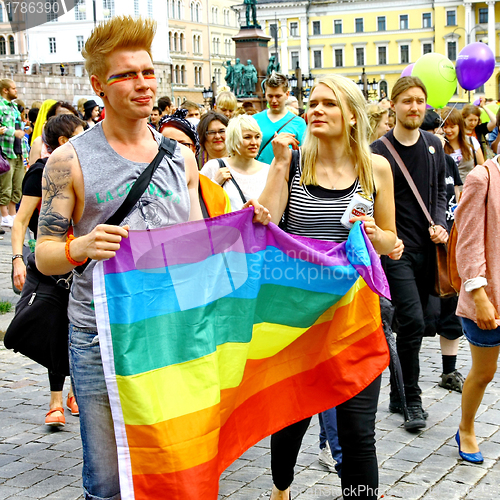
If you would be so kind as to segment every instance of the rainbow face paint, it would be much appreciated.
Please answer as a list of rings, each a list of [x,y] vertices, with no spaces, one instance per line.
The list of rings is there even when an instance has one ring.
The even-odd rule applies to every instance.
[[[139,73],[134,71],[130,71],[125,73],[113,75],[107,80],[107,84],[110,85],[128,80],[138,79]],[[148,69],[141,72],[144,79],[156,79],[154,69]]]

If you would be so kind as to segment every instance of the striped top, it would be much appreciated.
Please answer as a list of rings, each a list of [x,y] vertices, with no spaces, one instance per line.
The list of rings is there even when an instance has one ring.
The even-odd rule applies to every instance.
[[[350,231],[339,222],[342,217],[355,193],[363,194],[363,190],[358,179],[347,189],[337,190],[328,189],[318,186],[300,184],[302,171],[300,160],[291,182],[288,204],[288,217],[285,231],[289,233],[316,239],[339,242],[346,241]],[[373,216],[373,203],[367,215]]]

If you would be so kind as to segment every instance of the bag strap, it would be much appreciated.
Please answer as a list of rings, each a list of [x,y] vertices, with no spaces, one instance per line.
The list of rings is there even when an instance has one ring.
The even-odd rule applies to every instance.
[[[279,225],[279,227],[286,232],[288,223],[289,215],[290,195],[292,187],[293,179],[296,173],[299,168],[300,156],[300,150],[292,150],[292,156],[290,165],[289,169],[288,186],[288,198],[286,208]]]
[[[257,155],[256,160],[260,160],[259,159],[262,153],[269,144],[274,138],[274,133],[271,137],[260,150],[259,154]],[[288,124],[298,116],[295,115],[290,119],[278,129],[275,133],[276,134],[277,134]]]
[[[157,155],[141,174],[132,187],[123,203],[117,210],[104,224],[109,225],[118,225],[127,216],[148,187],[155,172],[165,155],[169,158],[173,158],[177,144],[175,140],[162,136]],[[73,270],[77,275],[81,275],[91,261],[89,258],[83,265],[77,267]]]
[[[384,136],[380,138],[380,139],[394,158],[396,162],[406,179],[412,191],[424,214],[429,223],[430,226],[435,226],[434,222],[427,208],[424,203],[422,198],[408,170],[400,156],[392,144],[387,138],[388,137]]]
[[[246,197],[244,195],[236,180],[231,176],[230,180],[232,181],[236,188],[243,202],[243,204],[247,203]],[[226,165],[222,159],[217,159],[219,164],[219,168],[224,168],[227,166]]]

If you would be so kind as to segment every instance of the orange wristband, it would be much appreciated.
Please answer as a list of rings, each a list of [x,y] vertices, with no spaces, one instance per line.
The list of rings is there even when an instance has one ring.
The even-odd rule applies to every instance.
[[[68,261],[73,265],[78,267],[79,266],[83,265],[88,260],[88,256],[83,262],[78,262],[73,259],[70,255],[70,243],[75,239],[76,239],[74,235],[69,235],[67,238],[65,246],[65,255]]]

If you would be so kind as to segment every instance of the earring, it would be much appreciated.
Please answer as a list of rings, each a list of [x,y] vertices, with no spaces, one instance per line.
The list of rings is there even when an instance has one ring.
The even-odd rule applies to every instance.
[[[355,120],[351,120],[350,122],[350,126],[352,127],[356,125],[356,124]]]
[[[101,91],[99,95],[100,97],[104,97],[105,95],[105,93]]]

